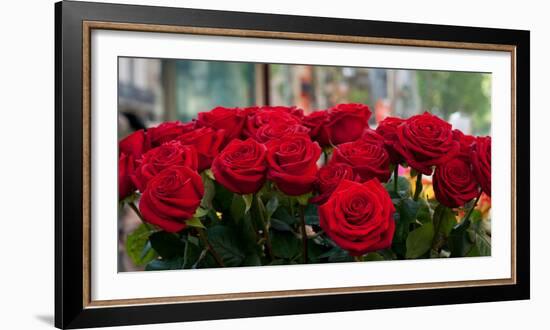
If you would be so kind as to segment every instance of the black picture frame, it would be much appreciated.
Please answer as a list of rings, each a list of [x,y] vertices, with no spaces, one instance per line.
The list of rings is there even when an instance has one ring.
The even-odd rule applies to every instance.
[[[360,310],[371,309],[529,299],[530,293],[530,208],[530,143],[529,138],[530,98],[530,31],[357,20],[219,11],[130,5],[62,1],[55,4],[55,219],[55,326],[61,328],[74,328],[172,322]],[[512,285],[495,285],[430,289],[289,297],[278,298],[140,305],[92,308],[85,308],[84,286],[83,227],[84,198],[83,147],[83,26],[83,21],[97,21],[266,31],[397,39],[511,45],[516,49],[516,102],[515,167],[515,209],[517,218],[516,233],[516,283]]]

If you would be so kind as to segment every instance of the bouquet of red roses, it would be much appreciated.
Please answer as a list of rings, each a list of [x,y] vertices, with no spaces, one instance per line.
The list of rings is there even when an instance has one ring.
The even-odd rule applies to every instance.
[[[242,108],[218,107],[200,114],[190,123],[169,122],[130,134],[119,142],[119,198],[121,205],[135,211],[143,222],[125,241],[126,252],[136,265],[146,265],[146,270],[269,265],[422,258],[439,258],[490,255],[491,244],[489,215],[491,187],[491,138],[465,135],[437,116],[425,113],[405,119],[388,117],[374,130],[367,126],[371,111],[363,104],[341,104],[305,116],[302,110],[295,107],[270,106]]]

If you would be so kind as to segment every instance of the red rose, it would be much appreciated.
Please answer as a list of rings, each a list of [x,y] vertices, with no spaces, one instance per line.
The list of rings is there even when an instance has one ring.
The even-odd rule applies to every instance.
[[[336,163],[332,162],[319,169],[317,176],[317,180],[315,185],[318,191],[319,191],[319,195],[311,199],[310,202],[318,204],[324,204],[328,199],[334,190],[343,179],[353,180],[354,176],[352,167],[347,164],[341,163]]]
[[[149,180],[166,168],[173,166],[186,166],[196,171],[198,167],[198,158],[195,148],[191,146],[185,146],[178,141],[171,141],[150,150],[143,155],[141,160],[138,161],[138,167],[135,172],[133,178],[135,184],[138,189],[143,192],[144,191]]]
[[[471,159],[473,172],[483,191],[489,196],[491,196],[491,137],[477,137],[472,145],[472,150],[470,155]]]
[[[257,130],[254,139],[261,143],[265,143],[271,140],[282,138],[283,136],[303,133],[307,134],[310,130],[308,128],[298,124],[289,124],[286,122],[272,122],[274,123],[269,123],[262,126]]]
[[[139,159],[146,151],[150,149],[150,142],[144,130],[139,130],[130,134],[123,139],[119,141],[119,156],[123,153],[127,155],[131,155],[135,161],[136,160]]]
[[[224,142],[225,132],[224,130],[217,130],[207,127],[201,127],[190,131],[178,137],[178,141],[185,145],[190,145],[196,148],[198,156],[198,171],[201,172],[206,169],[210,168],[211,165],[214,158],[221,150]]]
[[[328,121],[328,114],[326,110],[320,110],[313,112],[307,116],[302,120],[302,125],[310,129],[310,135],[312,140],[316,141],[323,146],[329,146],[330,144],[328,138],[324,132],[324,126]]]
[[[268,178],[274,182],[281,191],[288,195],[295,196],[301,195],[311,191],[316,180],[316,174],[318,169],[317,162],[321,153],[321,149],[316,142],[312,142],[308,135],[301,134],[286,136],[278,140],[272,140],[266,144],[267,148]]]
[[[147,129],[147,134],[151,143],[151,147],[156,147],[166,142],[174,140],[184,133],[188,132],[193,130],[195,124],[191,122],[185,124],[178,121],[174,121],[172,122],[165,122],[155,127]]]
[[[468,157],[471,151],[472,145],[475,141],[475,137],[471,135],[466,135],[461,131],[457,129],[455,129],[451,132],[453,133],[453,138],[459,143],[460,147],[460,154]]]
[[[460,157],[456,157],[436,167],[433,178],[433,186],[436,199],[442,204],[450,208],[462,206],[477,196],[479,192],[478,185],[472,172],[468,158]]]
[[[396,146],[399,142],[397,134],[397,128],[406,121],[405,120],[397,117],[386,117],[383,121],[379,123],[378,127],[376,128],[376,132],[383,137],[385,146],[388,151],[390,158],[390,162],[393,164],[398,164],[403,162],[403,157],[399,153]]]
[[[383,147],[385,146],[384,139],[381,135],[376,132],[376,131],[369,128],[366,128],[363,132],[360,138],[360,140],[361,140],[370,144],[375,144],[380,146]]]
[[[214,160],[212,164],[212,171],[216,180],[222,185],[232,192],[240,194],[247,194],[256,193],[263,185],[266,179],[266,171],[267,169],[265,159],[266,147],[252,139],[248,139],[244,141],[238,140],[232,140]]]
[[[433,171],[432,167],[442,164],[455,156],[459,150],[459,144],[453,139],[452,126],[448,123],[438,117],[425,112],[424,114],[412,116],[396,129],[399,142],[394,145],[410,167],[426,175],[431,175]]]
[[[226,142],[241,136],[242,131],[246,118],[246,113],[242,110],[238,108],[233,108],[217,107],[207,112],[202,112],[198,113],[197,124],[198,127],[210,127],[214,129],[221,129],[225,130],[226,138]]]
[[[355,175],[357,175],[362,182],[367,181],[373,178],[377,178],[381,181],[384,182],[388,181],[391,175],[389,159],[389,155],[382,144],[370,143],[360,139],[359,140],[338,145],[334,150],[331,162],[348,164],[353,168]]]
[[[143,194],[139,203],[139,207],[143,217],[146,221],[159,227],[168,232],[177,232],[186,228],[186,220],[191,219],[194,215],[200,203],[204,193],[204,187],[200,176],[193,170],[184,166],[173,166],[162,171],[150,180]]]
[[[340,104],[328,110],[328,120],[325,124],[323,129],[330,144],[334,145],[354,141],[361,137],[364,131],[368,126],[368,121],[371,115],[371,112],[368,106],[361,104]]]
[[[247,118],[243,132],[243,136],[247,138],[250,137],[255,137],[258,129],[263,126],[272,123],[283,123],[287,125],[297,124],[301,124],[301,118],[300,114],[303,114],[302,110],[294,107],[272,107],[266,106],[264,107],[251,107],[244,110],[247,114]]]
[[[353,256],[359,256],[369,252],[385,249],[391,246],[395,229],[395,223],[393,217],[395,209],[388,193],[376,178],[365,183],[359,183],[344,179],[340,183],[327,202],[319,207],[320,225],[327,234],[337,245],[346,250]]]
[[[118,194],[119,200],[121,200],[133,193],[136,189],[131,177],[134,173],[135,166],[135,162],[133,156],[122,153],[119,158],[118,169]]]

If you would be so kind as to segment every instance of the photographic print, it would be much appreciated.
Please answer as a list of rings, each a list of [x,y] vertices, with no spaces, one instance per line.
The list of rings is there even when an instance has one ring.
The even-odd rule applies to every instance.
[[[358,67],[127,57],[118,57],[118,64],[118,272],[356,262],[375,262],[414,259],[442,259],[491,256],[491,73]]]

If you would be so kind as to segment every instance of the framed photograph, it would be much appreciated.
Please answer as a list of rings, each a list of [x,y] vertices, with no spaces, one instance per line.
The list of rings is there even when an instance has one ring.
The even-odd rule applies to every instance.
[[[529,31],[140,6],[63,1],[56,4],[56,281],[55,324],[59,329],[170,322],[528,299],[530,286],[529,245]]]

